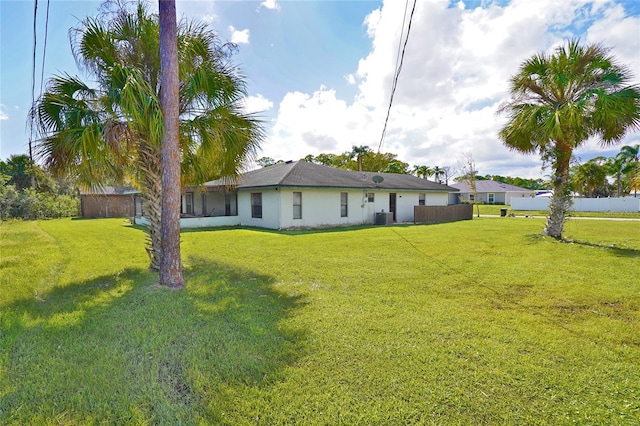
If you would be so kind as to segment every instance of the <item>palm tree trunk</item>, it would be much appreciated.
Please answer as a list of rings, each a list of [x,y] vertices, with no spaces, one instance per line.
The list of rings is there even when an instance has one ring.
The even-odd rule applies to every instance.
[[[558,159],[556,165],[556,176],[553,184],[554,188],[554,192],[550,202],[550,212],[546,226],[543,233],[561,241],[566,212],[570,209],[572,202],[570,194],[569,181],[569,165],[571,156],[571,152],[565,152],[558,155]]]
[[[146,143],[142,143],[140,147],[140,168],[144,177],[144,196],[147,203],[145,211],[145,216],[149,222],[148,233],[148,238],[146,250],[150,258],[150,270],[159,271],[162,257],[161,236],[162,187],[161,180],[161,158],[158,152],[153,147]]]
[[[162,145],[162,257],[159,278],[159,283],[175,289],[184,287],[181,258],[180,241],[180,202],[181,190],[179,136],[178,128],[179,124],[179,92],[176,9],[175,0],[159,0],[161,68],[161,101],[164,129]]]

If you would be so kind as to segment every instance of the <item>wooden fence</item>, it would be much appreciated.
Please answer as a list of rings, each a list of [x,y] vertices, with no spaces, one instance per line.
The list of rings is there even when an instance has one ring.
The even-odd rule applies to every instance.
[[[437,206],[414,206],[414,223],[440,223],[464,220],[471,220],[473,216],[473,204],[457,204],[459,205]]]
[[[89,218],[103,218],[126,217],[133,217],[135,213],[134,206],[134,196],[131,194],[89,195],[83,194],[81,197],[81,211],[82,217]]]

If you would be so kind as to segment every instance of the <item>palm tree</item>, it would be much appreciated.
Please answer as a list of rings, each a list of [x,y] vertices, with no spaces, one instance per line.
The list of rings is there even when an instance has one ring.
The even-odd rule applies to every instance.
[[[511,80],[511,99],[502,106],[500,111],[508,115],[508,121],[498,134],[505,145],[514,150],[525,153],[539,152],[544,162],[551,163],[554,173],[553,180],[554,194],[550,203],[550,212],[544,234],[561,240],[565,215],[571,204],[569,185],[569,166],[574,150],[591,137],[599,137],[603,146],[609,146],[620,142],[628,131],[640,128],[640,91],[637,85],[629,85],[631,75],[627,68],[617,64],[605,48],[599,45],[581,46],[576,39],[556,49],[554,54],[538,54],[525,61]]]
[[[615,178],[616,184],[616,196],[620,198],[622,191],[622,177],[624,173],[625,162],[617,156],[607,160],[606,165],[607,170],[609,175]]]
[[[433,175],[433,170],[431,167],[424,165],[415,165],[413,168],[413,174],[418,177],[426,180],[429,176]]]
[[[54,172],[75,175],[83,185],[98,186],[108,178],[122,178],[127,174],[136,178],[147,202],[146,215],[150,223],[148,249],[152,269],[157,270],[161,260],[161,141],[163,133],[163,123],[160,104],[159,16],[149,14],[144,4],[139,3],[134,10],[121,9],[102,18],[87,18],[73,31],[72,48],[76,59],[96,81],[96,85],[87,85],[78,78],[67,75],[55,76],[47,82],[47,91],[32,105],[31,114],[41,137],[37,145],[38,154]],[[255,154],[263,134],[258,120],[252,115],[243,113],[241,103],[246,93],[243,77],[229,59],[232,52],[227,45],[220,45],[215,34],[202,23],[182,20],[178,27],[179,77],[179,136],[182,184],[195,184],[220,177],[235,176]]]
[[[445,170],[438,166],[435,166],[432,171],[435,181],[439,183],[442,183],[440,177],[445,174]]]
[[[604,188],[606,184],[607,168],[604,162],[606,159],[603,157],[595,157],[587,162],[575,167],[575,172],[572,177],[575,188],[583,194],[586,194],[587,198],[593,198],[598,190],[600,188]]]
[[[371,149],[367,146],[356,146],[354,145],[350,154],[350,158],[356,157],[356,159],[358,166],[358,171],[362,171],[363,169],[363,158],[366,153],[371,152]]]
[[[623,146],[615,158],[620,162],[620,170],[622,174],[629,176],[629,179],[632,184],[634,192],[634,196],[637,196],[638,185],[632,183],[640,181],[640,145],[636,144],[635,146]]]

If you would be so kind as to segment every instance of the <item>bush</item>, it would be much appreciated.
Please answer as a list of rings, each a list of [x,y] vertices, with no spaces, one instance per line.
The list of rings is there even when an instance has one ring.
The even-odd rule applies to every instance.
[[[11,218],[18,218],[30,220],[37,219],[46,219],[76,216],[79,214],[79,201],[76,197],[65,195],[61,195],[46,193],[38,193],[30,188],[25,189],[22,191],[17,191],[14,185],[0,185],[0,219],[5,220]]]
[[[15,185],[0,185],[0,219],[4,221],[12,217],[14,217],[13,214],[14,205],[21,194],[16,190]]]

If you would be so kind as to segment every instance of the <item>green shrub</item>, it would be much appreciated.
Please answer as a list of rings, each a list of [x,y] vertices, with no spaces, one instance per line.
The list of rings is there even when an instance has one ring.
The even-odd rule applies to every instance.
[[[14,185],[0,185],[0,219],[5,220],[12,218],[18,218],[28,220],[59,218],[77,216],[79,213],[79,201],[76,197],[67,195],[60,195],[48,193],[39,193],[30,188],[25,189],[22,191],[17,191]]]

